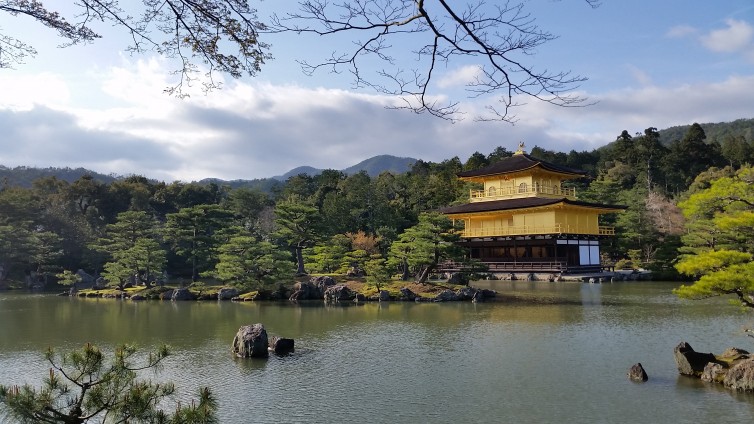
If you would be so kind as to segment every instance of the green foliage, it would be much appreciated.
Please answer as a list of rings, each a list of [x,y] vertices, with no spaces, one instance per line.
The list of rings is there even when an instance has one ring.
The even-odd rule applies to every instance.
[[[677,263],[676,267],[680,273],[692,276],[699,276],[722,270],[731,266],[746,263],[752,261],[752,255],[748,253],[728,250],[711,250],[693,255],[685,256]]]
[[[751,252],[753,248],[750,242],[753,232],[752,228],[754,208],[754,167],[743,167],[734,176],[718,178],[710,183],[708,188],[696,191],[678,205],[690,223],[688,234],[682,238],[687,252],[693,252],[699,249],[718,249],[723,248]]]
[[[144,356],[138,358],[136,348],[129,345],[118,346],[110,359],[96,346],[88,344],[78,350],[58,355],[51,348],[47,351],[46,358],[51,368],[40,390],[29,385],[19,386],[0,386],[0,407],[6,415],[22,423],[86,423],[92,421],[107,422],[160,423],[216,423],[217,402],[208,388],[201,389],[198,402],[178,404],[174,412],[168,413],[158,407],[174,394],[175,388],[172,383],[157,383],[139,378],[139,370],[157,369],[170,352],[166,345]]]
[[[631,260],[627,259],[621,259],[616,262],[614,266],[616,270],[632,269],[636,269],[636,268]]]
[[[403,267],[404,276],[410,268],[417,271],[417,282],[422,283],[426,282],[431,272],[442,262],[448,260],[462,260],[465,252],[454,243],[460,239],[458,231],[462,228],[454,226],[453,222],[444,215],[434,212],[426,212],[419,215],[419,223],[403,232],[390,248],[391,259],[389,263]]]
[[[717,142],[705,143],[707,137],[702,127],[698,124],[694,123],[680,140],[675,141],[670,144],[670,150],[665,160],[667,173],[671,177],[667,180],[677,188],[688,187],[697,175],[711,166],[721,165],[724,161],[720,152],[720,146]]]
[[[161,183],[137,175],[115,180],[84,173],[71,178],[46,174],[22,189],[7,183],[0,188],[0,280],[12,277],[21,280],[30,271],[42,280],[65,269],[84,269],[93,274],[101,270],[119,284],[151,280],[145,276],[164,270],[171,275],[196,279],[200,273],[213,272],[219,260],[219,248],[235,234],[228,229],[237,225],[254,238],[286,245],[296,255],[298,271],[342,272],[352,265],[363,266],[375,252],[388,256],[389,267],[406,277],[423,269],[413,258],[420,246],[412,242],[417,230],[405,231],[418,224],[421,213],[468,200],[471,185],[455,178],[458,172],[491,164],[513,154],[502,146],[485,155],[477,151],[467,159],[453,158],[441,162],[415,161],[408,172],[373,174],[326,170],[317,176],[297,175],[280,184],[274,199],[264,193],[217,180],[209,183]],[[733,123],[739,129],[723,134],[707,124],[686,127],[671,138],[651,127],[634,136],[624,130],[612,144],[590,152],[557,152],[535,147],[530,154],[557,164],[588,171],[593,180],[575,182],[579,200],[629,206],[625,213],[600,215],[600,225],[616,226],[617,236],[602,242],[602,251],[615,260],[626,258],[629,250],[640,251],[636,264],[661,271],[676,259],[678,238],[682,236],[681,254],[723,249],[747,251],[754,237],[752,212],[746,209],[748,176],[733,176],[747,160],[751,140],[750,121]],[[144,229],[133,228],[143,242],[127,239],[124,220],[118,216],[123,212],[145,214],[152,229],[160,231],[158,236],[147,235]],[[687,224],[676,218],[673,201],[686,202]],[[729,167],[713,169],[717,141]],[[352,238],[350,245],[343,239],[343,246],[332,237],[359,235],[366,245]],[[143,261],[156,252],[148,268]],[[366,240],[379,234],[379,240]]]
[[[391,281],[391,275],[390,268],[387,263],[387,260],[380,255],[376,254],[371,256],[369,260],[365,262],[363,266],[366,273],[366,279],[367,283],[373,285],[378,292],[383,288],[381,287]]]
[[[321,217],[316,207],[294,198],[277,203],[275,210],[277,230],[275,236],[283,240],[288,246],[294,250],[297,262],[297,274],[305,274],[303,255],[303,249],[313,246],[317,240],[319,240],[323,231]]]
[[[266,236],[264,226],[262,222],[262,214],[265,209],[271,208],[274,205],[268,195],[257,189],[243,188],[238,188],[230,192],[225,203],[226,207],[235,214],[237,221],[246,228],[255,231],[257,234]]]
[[[160,244],[157,222],[144,211],[126,211],[118,214],[116,222],[105,227],[105,236],[99,239],[93,248],[110,256],[103,268],[103,277],[110,282],[122,288],[128,283],[136,284],[141,283],[148,283],[156,278],[155,276],[163,271],[166,263],[166,253]]]
[[[710,272],[704,275],[691,285],[684,285],[673,291],[679,297],[691,299],[701,299],[716,296],[731,294],[735,295],[742,305],[750,308],[754,308],[754,262],[748,262],[731,265],[718,270]]]
[[[232,213],[220,205],[212,204],[201,204],[179,210],[177,213],[167,214],[164,235],[166,240],[170,242],[176,253],[186,259],[191,265],[191,271],[192,281],[197,281],[199,273],[212,269],[217,261],[217,249],[227,238],[223,231],[232,225]]]
[[[72,272],[69,270],[64,270],[63,272],[56,275],[58,279],[58,284],[66,286],[71,286],[75,288],[77,283],[81,282],[81,276]]]
[[[272,286],[277,283],[292,279],[293,275],[293,266],[289,254],[270,242],[264,241],[253,236],[240,234],[233,235],[226,243],[219,247],[219,259],[214,271],[207,273],[225,282],[245,290],[257,290]]]
[[[691,285],[679,288],[676,292],[679,296],[693,299],[728,294],[735,294],[742,305],[754,308],[754,247],[751,243],[751,236],[754,232],[754,171],[753,167],[742,167],[733,177],[723,177],[712,181],[708,188],[696,191],[680,204],[684,214],[693,225],[688,235],[683,238],[686,254],[676,266],[679,272],[699,279]]]
[[[342,273],[344,265],[344,259],[350,248],[350,242],[345,235],[340,234],[336,234],[328,241],[313,247],[305,252],[304,256],[306,261],[305,264],[306,268],[314,272],[325,273]]]

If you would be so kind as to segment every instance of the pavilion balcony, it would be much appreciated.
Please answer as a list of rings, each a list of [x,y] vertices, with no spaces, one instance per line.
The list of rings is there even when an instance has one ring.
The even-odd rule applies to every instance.
[[[551,186],[549,187],[537,185],[530,186],[526,184],[522,184],[516,187],[504,188],[491,187],[485,190],[470,190],[470,201],[474,202],[498,200],[537,196],[544,197],[556,197],[554,198],[564,197],[572,199],[576,199],[576,192],[575,188],[565,188],[557,186]]]
[[[601,265],[596,264],[592,265],[568,265],[566,258],[544,258],[546,259],[524,261],[520,260],[516,261],[482,260],[478,263],[483,266],[491,273],[509,273],[532,272],[571,273],[613,272],[615,267],[611,264]],[[449,261],[439,264],[437,270],[441,272],[478,272],[478,268],[472,267],[459,263]]]
[[[585,234],[605,236],[611,236],[615,235],[615,231],[614,227],[599,226],[597,232],[585,232],[581,229],[571,226],[559,224],[552,226],[509,226],[480,228],[466,229],[462,231],[461,237],[468,238],[501,237],[509,236],[530,235],[561,234]]]

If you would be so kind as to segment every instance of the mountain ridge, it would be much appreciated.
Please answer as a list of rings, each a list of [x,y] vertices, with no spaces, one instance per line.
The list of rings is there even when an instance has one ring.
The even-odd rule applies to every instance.
[[[352,175],[364,171],[371,177],[375,177],[384,172],[403,173],[409,171],[411,167],[418,159],[407,157],[400,157],[384,154],[369,158],[347,168],[339,170],[347,175]],[[300,166],[289,171],[282,175],[271,177],[277,180],[284,181],[293,176],[301,174],[306,174],[312,176],[319,175],[324,169],[315,168],[310,166]]]
[[[84,168],[56,167],[39,168],[35,167],[21,166],[11,168],[0,164],[0,179],[5,185],[29,188],[34,180],[45,177],[54,177],[72,183],[84,175],[91,175],[94,179],[104,183],[108,183],[128,177],[111,174],[104,174]],[[325,169],[320,169],[309,166],[299,166],[281,175],[277,176],[253,179],[243,179],[225,180],[218,178],[206,178],[190,183],[227,185],[233,188],[244,187],[259,188],[265,191],[270,191],[292,176],[303,174],[314,176],[318,175]],[[369,158],[340,171],[348,176],[365,170],[372,178],[383,172],[403,173],[409,171],[417,159],[406,157],[399,157],[385,154]]]

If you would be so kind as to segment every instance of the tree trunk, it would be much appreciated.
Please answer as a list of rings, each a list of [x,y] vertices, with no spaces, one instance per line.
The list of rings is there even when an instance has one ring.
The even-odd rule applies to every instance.
[[[423,268],[420,272],[418,276],[417,283],[422,284],[424,284],[428,279],[431,272],[435,267],[436,266],[434,263]]]
[[[296,246],[295,250],[297,263],[297,275],[305,275],[306,273],[304,266],[304,261],[302,252],[303,248],[299,246]]]
[[[404,258],[402,265],[402,272],[401,279],[402,281],[406,281],[409,280],[409,266],[406,260]]]

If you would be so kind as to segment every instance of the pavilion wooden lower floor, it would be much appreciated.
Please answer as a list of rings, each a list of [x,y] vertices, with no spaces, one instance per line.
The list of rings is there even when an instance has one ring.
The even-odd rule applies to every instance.
[[[519,273],[523,272],[568,273],[592,273],[605,271],[610,267],[602,263],[600,257],[600,238],[590,235],[543,235],[537,236],[474,238],[463,239],[458,244],[468,251],[467,257],[485,264],[491,273]],[[452,272],[455,265],[457,271],[462,271],[460,265],[454,264],[447,264],[441,268],[445,271]]]

